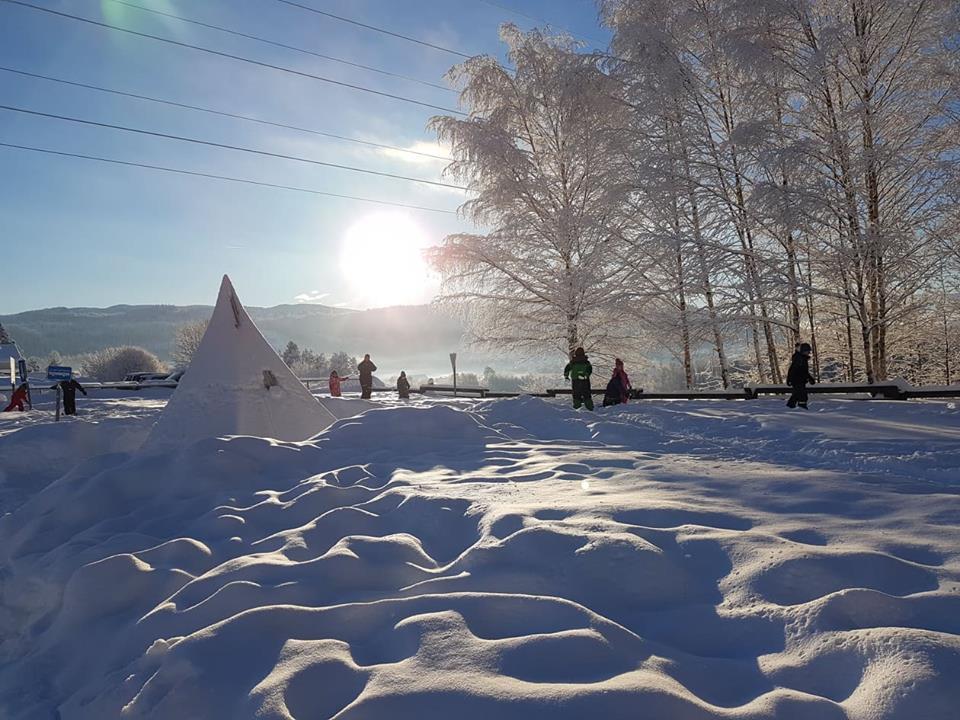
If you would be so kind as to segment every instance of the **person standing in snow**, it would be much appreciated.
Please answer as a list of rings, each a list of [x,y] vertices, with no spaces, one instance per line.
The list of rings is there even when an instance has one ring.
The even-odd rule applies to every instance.
[[[592,367],[582,347],[578,347],[574,352],[570,361],[564,369],[564,378],[572,381],[573,397],[573,407],[578,409],[584,404],[587,409],[592,411],[594,407],[591,390],[590,379],[592,372]]]
[[[341,388],[341,382],[351,379],[347,376],[341,378],[338,374],[336,370],[332,370],[328,380],[328,386],[331,397],[341,397],[342,393]]]
[[[361,386],[361,398],[370,400],[373,386],[373,379],[372,374],[377,370],[377,366],[371,361],[369,354],[364,354],[364,360],[358,364],[359,381]]]
[[[797,352],[793,355],[787,375],[787,383],[794,389],[787,403],[787,407],[794,408],[798,406],[804,409],[808,409],[808,394],[805,385],[816,383],[809,370],[809,360],[812,350],[809,343],[801,343]]]
[[[69,380],[63,380],[52,387],[56,388],[58,385],[62,391],[64,412],[65,415],[76,415],[76,393],[78,389],[84,396],[88,395],[86,391],[79,382],[72,378]]]
[[[611,379],[607,385],[603,402],[603,406],[608,406],[627,403],[629,398],[629,394],[632,388],[629,378],[625,371],[624,364],[622,360],[618,358],[615,361],[615,367]]]
[[[410,399],[410,384],[406,376],[405,371],[402,370],[397,380],[397,388],[399,399]]]

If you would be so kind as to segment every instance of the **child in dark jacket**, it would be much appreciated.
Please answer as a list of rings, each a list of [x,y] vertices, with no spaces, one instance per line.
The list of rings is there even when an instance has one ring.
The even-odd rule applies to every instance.
[[[808,394],[806,388],[807,383],[813,384],[815,381],[809,370],[809,360],[812,350],[809,343],[801,343],[797,352],[793,355],[787,375],[787,383],[794,389],[787,403],[787,407],[794,408],[798,406],[804,409],[808,409]]]
[[[590,381],[590,377],[592,373],[592,367],[582,347],[578,347],[564,370],[564,378],[572,380],[573,398],[573,406],[578,409],[584,404],[588,410],[594,410]]]
[[[399,399],[410,399],[410,384],[406,376],[405,371],[402,370],[397,380],[397,388]]]

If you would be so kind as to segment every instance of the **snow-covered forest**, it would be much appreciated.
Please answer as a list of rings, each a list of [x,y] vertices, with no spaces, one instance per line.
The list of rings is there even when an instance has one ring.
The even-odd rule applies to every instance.
[[[474,191],[461,211],[482,230],[449,236],[430,258],[445,278],[440,300],[462,309],[476,342],[535,353],[582,346],[600,356],[673,357],[682,384],[699,385],[695,359],[709,351],[718,384],[726,386],[749,380],[780,382],[796,341],[809,341],[814,346],[813,370],[823,380],[875,381],[900,376],[917,383],[953,383],[960,367],[960,208],[960,4],[944,0],[601,0],[599,13],[614,36],[607,52],[589,51],[569,36],[503,26],[510,67],[488,56],[471,58],[449,71],[467,117],[436,116],[431,125],[454,154],[446,173]]]

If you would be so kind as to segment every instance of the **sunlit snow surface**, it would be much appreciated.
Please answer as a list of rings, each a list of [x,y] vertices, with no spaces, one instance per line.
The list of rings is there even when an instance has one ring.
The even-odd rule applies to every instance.
[[[0,717],[14,719],[202,718],[206,719],[603,718],[948,719],[960,713],[960,415],[951,403],[815,400],[811,412],[783,412],[781,401],[649,403],[585,413],[538,399],[390,404],[341,421],[310,443],[290,444],[255,438],[211,439],[156,457],[134,452],[164,404],[160,391],[154,397],[80,400],[81,416],[53,425],[48,409],[0,418],[0,618]]]

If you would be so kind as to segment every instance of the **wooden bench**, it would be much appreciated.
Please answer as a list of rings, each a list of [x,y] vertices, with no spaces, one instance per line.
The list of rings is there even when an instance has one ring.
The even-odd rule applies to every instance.
[[[453,385],[422,384],[419,389],[420,394],[435,393],[454,393],[468,397],[478,397],[482,399],[487,397],[488,388],[473,386],[457,386],[455,389]]]
[[[915,387],[902,391],[907,399],[942,398],[955,398],[960,397],[960,386],[936,387]]]
[[[754,399],[762,395],[785,395],[792,394],[793,388],[787,385],[749,385],[741,389],[737,388],[711,391],[688,391],[648,392],[641,389],[635,389],[630,392],[630,398],[636,400],[695,400],[704,399],[733,400]],[[960,397],[960,387],[925,390],[921,389],[905,389],[895,383],[863,384],[818,384],[806,386],[809,394],[847,394],[866,393],[875,397],[879,395],[887,399],[903,400],[912,397]],[[547,397],[555,397],[559,395],[572,395],[572,388],[552,388],[545,391]],[[600,388],[591,388],[591,395],[604,395],[605,390]]]
[[[642,390],[631,392],[630,398],[639,400],[648,399],[667,399],[671,400],[676,399],[690,400],[703,399],[732,400],[749,399],[748,394],[741,389],[734,389],[711,391],[683,392],[646,392]]]
[[[805,388],[809,394],[852,394],[865,393],[875,397],[880,394],[886,399],[893,399],[902,400],[907,398],[907,392],[896,383],[829,383],[809,385]],[[760,395],[781,394],[792,394],[793,388],[788,385],[748,385],[743,390],[753,399]]]
[[[554,388],[552,389],[546,389],[545,393],[547,397],[555,397],[558,395],[573,395],[573,391],[572,388]],[[605,388],[591,388],[590,392],[593,395],[605,395]]]

